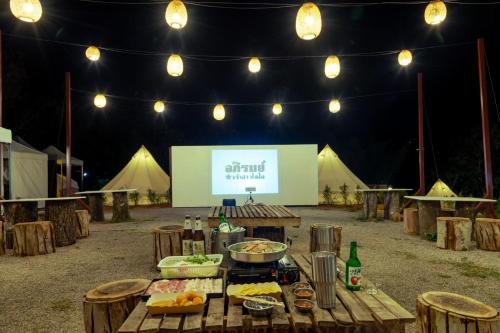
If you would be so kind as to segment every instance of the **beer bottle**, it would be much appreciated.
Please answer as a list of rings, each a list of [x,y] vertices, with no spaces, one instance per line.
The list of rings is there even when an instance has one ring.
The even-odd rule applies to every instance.
[[[193,236],[192,225],[190,215],[186,215],[185,218],[184,225],[184,229],[182,237],[182,252],[183,256],[188,256],[193,255]]]
[[[362,268],[361,263],[357,256],[357,241],[351,241],[350,246],[350,255],[348,260],[346,263],[346,288],[350,290],[356,291],[360,290],[361,286],[360,282],[361,278],[361,272]]]
[[[193,238],[193,254],[205,254],[205,237],[200,216],[196,216],[195,223],[195,230]]]

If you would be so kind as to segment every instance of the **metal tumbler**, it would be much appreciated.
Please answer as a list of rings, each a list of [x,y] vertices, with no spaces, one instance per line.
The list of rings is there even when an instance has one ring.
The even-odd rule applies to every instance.
[[[335,308],[336,300],[336,290],[335,286],[336,280],[336,256],[335,252],[323,251],[311,253],[312,271],[312,275],[313,283],[315,287],[317,303],[319,307],[324,309]]]
[[[312,253],[320,251],[336,252],[335,227],[331,224],[319,223],[311,224],[310,231],[310,252]]]

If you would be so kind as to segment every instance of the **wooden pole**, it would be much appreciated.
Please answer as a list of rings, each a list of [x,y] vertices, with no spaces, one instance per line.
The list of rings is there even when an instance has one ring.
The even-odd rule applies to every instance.
[[[4,126],[3,125],[3,45],[2,32],[0,29],[0,127]],[[4,168],[3,145],[4,144],[0,143],[0,197],[4,199]]]
[[[493,199],[493,182],[491,158],[490,137],[489,117],[487,88],[486,74],[484,38],[479,38],[477,41],[478,63],[479,71],[480,97],[481,110],[482,130],[484,164],[485,184],[486,190],[485,197],[489,199]],[[484,203],[477,206],[476,210],[486,208],[488,217],[495,218],[495,212],[494,214],[493,204],[489,203]]]
[[[66,195],[68,196],[72,195],[71,178],[71,129],[72,125],[71,104],[71,81],[70,72],[65,72],[65,80],[66,102]]]
[[[423,77],[422,73],[417,73],[418,93],[418,130],[419,140],[418,138],[419,146],[418,150],[419,152],[419,189],[416,195],[425,195],[425,161],[424,138],[423,105]]]

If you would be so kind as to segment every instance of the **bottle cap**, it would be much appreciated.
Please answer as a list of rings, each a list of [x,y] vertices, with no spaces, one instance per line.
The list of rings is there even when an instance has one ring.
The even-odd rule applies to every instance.
[[[185,219],[190,219],[190,215],[185,215]]]
[[[196,219],[200,219],[200,216],[198,215],[196,215]]]
[[[354,241],[354,240],[350,242],[351,246],[354,246],[352,245],[357,246],[357,241]]]

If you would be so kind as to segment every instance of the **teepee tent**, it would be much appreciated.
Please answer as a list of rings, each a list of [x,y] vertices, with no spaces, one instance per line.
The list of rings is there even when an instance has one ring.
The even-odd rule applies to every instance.
[[[358,189],[368,189],[368,186],[363,183],[340,159],[336,153],[331,149],[329,145],[326,145],[322,151],[318,155],[318,183],[319,196],[318,198],[320,203],[325,201],[322,193],[327,184],[329,186],[334,194],[332,196],[334,203],[340,204],[344,204],[344,200],[340,192],[340,187],[346,185],[348,194],[348,203],[356,203],[355,190]]]
[[[147,196],[149,190],[155,191],[157,195],[165,196],[167,191],[170,189],[170,178],[160,166],[149,151],[143,146],[134,154],[134,155],[127,165],[108,183],[101,190],[135,189],[140,193],[139,204],[146,204],[150,203]]]
[[[427,196],[440,197],[457,197],[457,195],[451,190],[449,186],[440,179],[438,179],[434,184],[430,190],[426,195]]]

